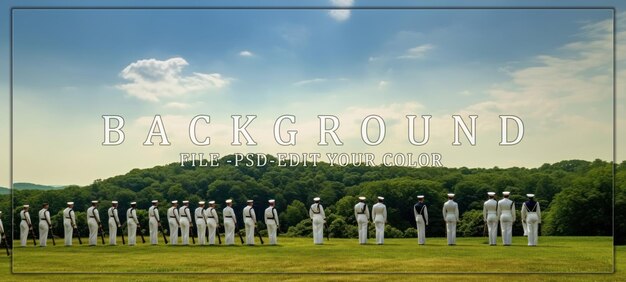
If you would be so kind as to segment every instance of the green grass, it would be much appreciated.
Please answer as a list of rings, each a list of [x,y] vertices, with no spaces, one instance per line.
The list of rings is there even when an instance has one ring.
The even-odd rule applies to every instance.
[[[372,245],[360,246],[355,239],[333,239],[322,246],[314,246],[309,238],[280,238],[279,246],[218,246],[214,247],[200,246],[179,247],[139,245],[134,247],[122,246],[113,247],[107,246],[89,247],[85,246],[36,248],[31,246],[26,248],[15,248],[13,272],[119,272],[119,274],[100,274],[95,276],[86,274],[14,274],[8,277],[8,258],[0,256],[0,280],[34,280],[49,279],[110,281],[116,279],[136,281],[153,281],[185,278],[192,279],[206,278],[209,272],[258,272],[271,273],[304,272],[313,274],[260,274],[264,277],[289,281],[326,280],[371,280],[379,276],[374,274],[349,276],[336,274],[315,275],[311,272],[369,272],[376,271],[393,272],[404,280],[449,280],[454,278],[472,281],[497,280],[510,280],[515,277],[529,281],[542,280],[612,281],[626,278],[619,270],[626,270],[626,247],[617,247],[618,272],[614,274],[511,274],[506,277],[495,274],[455,274],[441,275],[450,272],[612,272],[613,250],[610,239],[606,237],[541,237],[539,247],[526,247],[522,237],[513,238],[514,247],[488,247],[483,238],[459,238],[455,247],[446,247],[444,238],[428,238],[426,246],[418,246],[415,239],[388,239],[385,246]],[[229,274],[213,276],[232,281],[250,279],[257,276]],[[129,272],[205,272],[203,274],[126,274]],[[428,272],[429,274],[410,275],[406,272]]]

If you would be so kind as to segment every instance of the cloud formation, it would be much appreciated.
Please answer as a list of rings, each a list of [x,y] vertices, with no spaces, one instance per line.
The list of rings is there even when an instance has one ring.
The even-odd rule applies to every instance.
[[[243,57],[251,57],[255,55],[251,52],[247,50],[244,50],[240,52],[239,55]]]
[[[431,44],[422,44],[424,45],[419,45],[410,49],[406,50],[405,54],[402,55],[397,58],[404,59],[416,59],[424,57],[425,53],[426,53],[434,48],[435,47]]]
[[[345,21],[349,19],[351,15],[351,11],[348,9],[339,9],[337,10],[331,10],[328,12],[330,17],[339,22],[341,22]],[[353,6],[354,2],[353,0],[330,0],[330,1],[333,6],[342,7],[349,7]]]

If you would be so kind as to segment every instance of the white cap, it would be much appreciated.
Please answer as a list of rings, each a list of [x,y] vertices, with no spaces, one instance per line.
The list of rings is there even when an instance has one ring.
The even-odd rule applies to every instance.
[[[384,197],[380,196],[378,196],[377,199],[382,200],[384,200]]]
[[[448,193],[447,196],[449,197],[453,197],[456,195],[452,193]]]
[[[510,194],[510,192],[509,191],[505,191],[501,193],[505,196],[511,195]]]
[[[424,197],[424,195],[418,195],[417,198],[419,199],[423,199]]]
[[[205,203],[205,201],[201,201],[197,203],[200,205],[204,205]]]
[[[2,214],[2,211],[0,211],[0,214]]]
[[[179,202],[176,200],[170,202],[173,204],[177,204]]]
[[[526,194],[527,197],[532,198],[536,195],[533,194]]]
[[[29,206],[30,205],[27,204],[23,205],[23,208],[29,208]]]
[[[269,201],[268,199],[268,203],[272,204],[276,202],[275,201],[274,199],[270,199]]]
[[[118,201],[113,201],[110,203],[114,204],[118,204]]]
[[[234,201],[231,199],[229,199],[225,201],[227,204],[231,203]]]
[[[183,200],[182,202],[183,204],[187,204],[190,202],[187,200]]]
[[[100,201],[94,200],[90,202],[93,204],[95,204],[100,203],[98,202]]]
[[[316,202],[321,200],[320,197],[316,197],[312,200]]]
[[[67,205],[74,205],[74,202],[67,202]]]
[[[136,205],[136,202],[131,202],[130,205]]]
[[[151,204],[152,203],[155,204],[153,203],[158,203],[158,200],[152,200]]]
[[[255,201],[252,200],[248,200],[245,202],[249,203],[253,203]]]
[[[209,201],[208,203],[212,205],[215,204],[215,201]]]
[[[366,200],[366,197],[362,196],[358,197],[358,199],[362,201]]]
[[[488,196],[495,196],[496,193],[494,192],[488,192],[488,194],[487,192]]]

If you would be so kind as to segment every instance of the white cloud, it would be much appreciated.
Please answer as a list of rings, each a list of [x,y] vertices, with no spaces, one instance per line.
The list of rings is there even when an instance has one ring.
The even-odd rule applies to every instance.
[[[380,57],[377,57],[371,56],[368,58],[368,62],[372,62],[380,60]]]
[[[405,53],[405,54],[398,57],[398,58],[403,59],[416,59],[424,57],[425,53],[433,49],[435,47],[431,44],[424,44],[408,49]]]
[[[330,17],[339,22],[341,22],[345,21],[349,19],[351,15],[351,11],[348,9],[338,9],[336,10],[331,10],[328,12]],[[330,0],[330,1],[333,6],[342,7],[349,7],[353,6],[354,2],[353,0]]]
[[[473,93],[468,90],[464,90],[459,93],[459,94],[463,96],[471,96],[472,94]]]
[[[165,105],[166,108],[181,109],[186,109],[190,107],[191,105],[185,103],[175,102],[170,102]]]
[[[298,87],[306,85],[315,83],[319,83],[328,81],[328,79],[324,78],[313,78],[315,79],[304,80],[298,81],[292,84],[295,86],[299,86]]]
[[[251,52],[247,50],[244,50],[240,52],[239,55],[243,57],[251,57],[255,55]]]
[[[224,77],[218,73],[214,73],[208,74],[195,72],[190,75],[185,76],[182,72],[183,68],[189,65],[187,61],[180,57],[176,57],[165,60],[149,59],[139,60],[129,65],[121,71],[120,76],[129,82],[125,84],[120,84],[116,86],[119,89],[126,91],[127,94],[142,100],[157,102],[164,98],[168,98],[180,96],[194,92],[203,91],[208,91],[222,88],[228,85],[231,79]]]
[[[378,87],[380,89],[385,88],[388,84],[388,82],[383,80],[381,80],[380,82],[379,80]]]

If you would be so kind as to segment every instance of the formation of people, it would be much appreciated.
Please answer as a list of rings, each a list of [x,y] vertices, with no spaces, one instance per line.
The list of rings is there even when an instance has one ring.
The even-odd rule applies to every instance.
[[[222,244],[219,228],[223,226],[224,232],[224,244],[229,245],[235,244],[235,234],[238,234],[241,244],[254,245],[256,235],[262,243],[265,243],[257,227],[258,219],[255,212],[253,200],[247,200],[247,204],[241,212],[245,229],[245,239],[239,232],[236,212],[233,208],[233,199],[225,200],[226,205],[223,209],[221,223],[217,210],[215,201],[199,201],[196,209],[192,211],[187,200],[183,201],[180,207],[177,200],[172,201],[166,213],[167,223],[162,223],[158,209],[159,201],[153,200],[152,205],[148,210],[148,227],[150,244],[155,245],[159,244],[159,232],[167,245],[189,245],[190,237],[193,244],[210,245]],[[516,220],[515,203],[509,199],[510,192],[505,191],[501,200],[495,201],[496,192],[488,192],[489,199],[483,204],[483,218],[488,230],[490,246],[497,245],[497,230],[500,225],[503,246],[511,245],[513,224]],[[387,209],[384,203],[384,197],[379,196],[370,211],[365,197],[361,196],[354,207],[354,213],[358,227],[358,240],[360,244],[368,244],[368,223],[373,222],[375,229],[375,244],[384,245],[384,234],[387,221]],[[540,205],[534,200],[535,194],[527,194],[528,200],[522,204],[521,213],[524,235],[528,235],[528,246],[537,246],[538,226],[541,222]],[[328,230],[325,211],[320,198],[316,197],[308,210],[309,217],[312,221],[313,244],[324,244],[324,229]],[[456,225],[460,221],[458,205],[454,200],[454,194],[447,194],[448,201],[443,204],[442,215],[446,225],[447,245],[456,245]],[[86,213],[89,232],[88,243],[92,247],[98,244],[98,236],[105,245],[103,224],[98,209],[99,201],[93,200]],[[425,195],[418,195],[418,202],[412,207],[417,229],[418,244],[422,245],[426,244],[426,229],[429,223],[428,206],[425,202]],[[64,243],[67,247],[72,245],[73,236],[77,235],[80,244],[82,244],[73,207],[74,202],[67,202],[67,206],[63,211]],[[278,212],[273,199],[268,201],[268,206],[264,211],[262,217],[266,226],[270,245],[277,245],[277,234],[280,227]],[[136,245],[137,232],[145,244],[140,224],[136,209],[137,203],[132,201],[126,213],[126,222],[128,245]],[[118,201],[111,201],[111,207],[107,210],[109,245],[117,245],[118,230],[123,226],[118,213]],[[34,245],[37,245],[29,210],[30,206],[26,203],[20,212],[20,244],[25,247],[31,234]],[[45,247],[52,227],[48,203],[44,203],[38,214],[39,246]],[[169,240],[163,228],[163,224],[169,227]],[[124,232],[121,232],[122,241],[125,245]],[[4,232],[0,219],[0,231]]]

